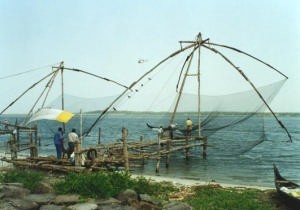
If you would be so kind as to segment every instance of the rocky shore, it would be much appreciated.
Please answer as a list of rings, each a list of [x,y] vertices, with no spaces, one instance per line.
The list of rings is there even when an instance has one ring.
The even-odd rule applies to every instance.
[[[87,198],[83,199],[78,195],[74,194],[64,195],[56,195],[52,187],[48,183],[44,182],[35,190],[34,194],[24,187],[19,183],[10,183],[0,184],[0,209],[5,210],[64,210],[66,209],[75,210],[140,210],[164,209],[166,210],[188,210],[193,209],[187,203],[176,201],[171,201],[165,202],[154,200],[147,194],[138,194],[134,191],[129,189],[122,192],[115,198],[111,198],[96,200]]]

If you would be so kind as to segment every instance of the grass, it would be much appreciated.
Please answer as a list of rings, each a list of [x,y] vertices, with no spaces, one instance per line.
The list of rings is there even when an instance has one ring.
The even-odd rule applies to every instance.
[[[131,189],[135,190],[139,194],[148,194],[154,197],[164,199],[168,198],[169,193],[173,192],[178,189],[171,185],[161,185],[143,177],[138,177],[133,179],[128,173],[115,171],[116,172],[109,172],[101,171],[103,172],[83,173],[71,173],[66,175],[63,179],[59,181],[54,184],[55,191],[60,194],[76,193],[84,197],[99,198],[115,197],[121,192],[127,189]]]
[[[188,203],[196,209],[199,210],[242,210],[240,209],[247,210],[271,210],[275,208],[273,204],[268,200],[265,199],[266,197],[263,191],[252,189],[244,189],[242,190],[234,188],[224,188],[211,186],[202,186],[194,187],[193,190],[194,194],[184,199],[184,201]]]
[[[263,191],[252,189],[224,188],[217,185],[195,186],[190,189],[191,192],[185,194],[183,190],[168,182],[163,182],[159,183],[143,177],[132,178],[130,174],[123,172],[109,172],[101,171],[103,172],[81,173],[70,173],[52,183],[57,194],[78,194],[82,196],[82,199],[89,198],[100,198],[115,197],[122,191],[128,189],[133,189],[139,194],[147,194],[155,198],[162,200],[169,200],[172,196],[172,194],[182,194],[183,201],[188,203],[196,210],[241,210],[274,210],[276,199],[274,200]],[[23,183],[25,187],[32,191],[37,187],[42,180],[49,181],[52,179],[45,179],[45,174],[34,170],[19,170],[8,171],[0,174],[0,183],[5,183],[14,182]],[[279,202],[278,204],[282,206]]]
[[[22,183],[24,186],[26,188],[33,192],[37,187],[39,184],[43,179],[44,175],[42,172],[31,170],[18,169],[16,170],[12,170],[5,173],[0,174],[0,183]]]

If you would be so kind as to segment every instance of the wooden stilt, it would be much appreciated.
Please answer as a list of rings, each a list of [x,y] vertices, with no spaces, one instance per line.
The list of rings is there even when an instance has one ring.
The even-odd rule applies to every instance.
[[[185,141],[186,145],[186,150],[185,148],[186,152],[186,160],[189,160],[190,156],[189,158],[189,138],[191,137],[187,136],[186,137],[186,143]]]
[[[144,154],[143,149],[144,149],[141,145],[140,149],[141,153],[140,151],[140,156],[142,156],[142,164],[143,166],[145,162],[144,159]],[[140,144],[143,145],[143,136],[140,136]]]
[[[123,147],[123,149],[124,163],[125,171],[128,172],[129,170],[129,165],[128,154],[127,139],[128,132],[127,129],[123,127],[122,130]]]
[[[81,166],[81,156],[80,152],[81,148],[81,143],[79,141],[75,141],[74,149],[75,159],[75,166]]]
[[[159,173],[160,159],[160,146],[161,148],[160,144],[161,138],[161,136],[158,132],[157,150],[157,155],[156,162],[157,160],[156,165],[156,173]]]
[[[101,144],[101,128],[99,128],[98,131],[98,145]]]
[[[203,159],[206,160],[207,152],[207,141],[206,137],[203,141]]]
[[[166,168],[170,167],[169,166],[170,153],[171,139],[168,139],[167,142],[167,146],[166,150],[167,148],[166,162]]]
[[[12,135],[10,141],[11,158],[12,160],[17,159],[17,153],[16,140],[16,136],[14,135]]]

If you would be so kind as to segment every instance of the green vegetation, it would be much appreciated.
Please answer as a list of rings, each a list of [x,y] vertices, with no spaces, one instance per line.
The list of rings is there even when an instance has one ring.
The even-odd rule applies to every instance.
[[[191,189],[191,193],[185,194],[171,183],[167,182],[158,183],[144,177],[132,178],[130,174],[123,172],[110,172],[100,171],[102,172],[82,173],[70,173],[59,179],[54,182],[54,188],[57,194],[71,194],[76,193],[82,196],[83,202],[84,202],[86,198],[104,198],[117,196],[122,191],[128,189],[133,189],[139,194],[147,194],[158,199],[168,200],[172,193],[178,193],[182,195],[183,201],[189,203],[194,209],[201,210],[217,210],[221,209],[240,210],[240,209],[247,210],[270,210],[275,209],[275,204],[265,192],[257,190],[251,189],[223,188],[215,185],[201,186],[196,186]],[[45,174],[43,173],[31,170],[14,170],[0,174],[0,182],[5,183],[14,182],[23,183],[25,187],[32,191],[39,185],[40,181],[42,181]],[[47,179],[49,182],[51,179]]]
[[[203,210],[218,210],[223,209],[238,210],[242,209],[245,210],[269,210],[274,209],[270,201],[264,200],[265,197],[263,192],[253,189],[241,190],[233,188],[224,188],[208,186],[198,186],[193,189],[195,195],[185,198],[184,201],[188,203],[194,207],[194,209]]]
[[[43,179],[44,174],[40,172],[32,170],[16,169],[18,170],[13,170],[6,173],[0,174],[0,183],[21,183],[23,184],[25,188],[29,189],[30,191],[34,191],[39,184]]]
[[[77,174],[75,173],[71,173],[65,176],[65,178],[55,183],[54,188],[57,193],[62,194],[76,193],[80,195],[85,197],[100,198],[106,198],[112,196],[116,196],[122,191],[127,189],[131,189],[135,190],[139,194],[143,194],[145,193],[158,198],[162,198],[166,199],[169,194],[170,193],[176,190],[176,188],[170,184],[168,185],[163,185],[151,181],[142,177],[138,177],[134,179],[127,173],[123,172],[119,172],[104,172],[82,173]]]

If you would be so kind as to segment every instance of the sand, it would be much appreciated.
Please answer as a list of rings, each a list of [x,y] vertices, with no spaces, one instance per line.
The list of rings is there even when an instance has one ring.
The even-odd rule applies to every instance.
[[[142,176],[145,177],[146,179],[150,179],[157,182],[161,182],[165,181],[173,183],[176,186],[184,186],[188,187],[200,185],[211,185],[209,184],[220,185],[221,187],[228,188],[242,188],[249,189],[249,188],[261,190],[268,190],[273,189],[275,188],[256,186],[238,185],[230,184],[226,183],[210,182],[200,181],[196,180],[186,179],[172,177],[158,176],[160,175],[155,176],[151,175],[145,175],[143,174]],[[140,176],[142,175],[140,175],[133,174],[132,177],[136,177]]]

